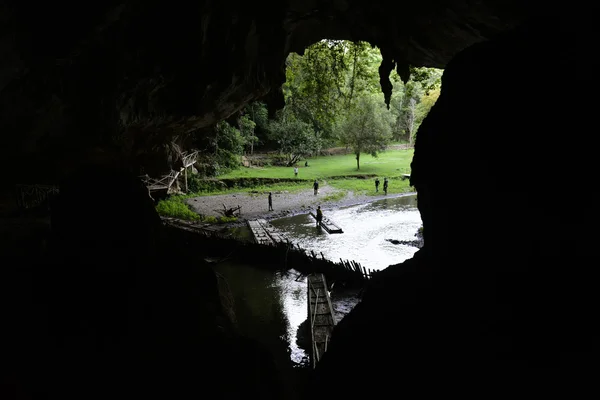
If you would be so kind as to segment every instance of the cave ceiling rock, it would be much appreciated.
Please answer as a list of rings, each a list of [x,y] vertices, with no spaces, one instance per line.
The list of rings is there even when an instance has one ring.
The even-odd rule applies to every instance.
[[[250,101],[261,99],[270,105],[270,112],[285,105],[281,88],[285,80],[285,59],[290,52],[302,53],[307,46],[322,39],[365,41],[382,49],[384,59],[380,68],[382,89],[388,102],[392,91],[389,75],[394,67],[404,81],[408,79],[409,66],[443,68],[456,53],[470,45],[511,29],[525,18],[525,7],[517,0],[399,0],[394,2],[381,0],[292,0],[280,2],[230,0],[187,2],[124,0],[98,0],[81,4],[58,0],[47,4],[27,1],[0,0],[0,109],[0,132],[9,137],[6,148],[22,148],[31,138],[30,126],[42,113],[38,110],[53,110],[46,103],[57,96],[62,103],[65,137],[73,138],[85,131],[88,136],[127,130],[157,132],[169,136],[205,128],[236,113]],[[35,129],[42,148],[44,127],[38,124]]]

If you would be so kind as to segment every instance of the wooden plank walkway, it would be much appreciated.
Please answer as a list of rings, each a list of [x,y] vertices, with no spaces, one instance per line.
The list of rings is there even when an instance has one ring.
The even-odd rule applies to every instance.
[[[247,220],[247,224],[251,231],[255,242],[261,244],[270,245],[275,244],[271,238],[259,223],[258,220]]]
[[[308,320],[310,325],[311,349],[310,355],[312,367],[315,368],[322,356],[326,351],[336,322],[326,282],[325,277],[322,273],[317,273],[308,275],[307,283],[308,295]]]
[[[323,227],[329,234],[342,233],[343,233],[343,231],[339,226],[329,219],[327,217],[323,216],[321,223],[321,227]],[[316,215],[312,212],[310,212],[310,214],[316,221]]]
[[[265,219],[247,220],[247,224],[251,231],[253,235],[255,242],[261,244],[271,245],[282,242],[287,242],[288,240],[287,236],[280,231],[265,220]]]
[[[266,220],[264,219],[258,219],[257,221],[264,230],[270,236],[273,241],[277,243],[282,242],[287,242],[288,238],[283,232],[276,228]]]

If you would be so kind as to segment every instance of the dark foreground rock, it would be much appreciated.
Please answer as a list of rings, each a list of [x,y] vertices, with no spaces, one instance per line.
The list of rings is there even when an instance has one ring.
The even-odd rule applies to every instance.
[[[62,183],[60,195],[52,205],[52,227],[46,249],[30,245],[37,240],[32,236],[15,239],[5,253],[13,257],[2,265],[3,321],[2,363],[8,367],[2,398],[53,398],[70,399],[147,398],[281,398],[283,393],[278,371],[269,352],[257,343],[240,335],[236,329],[230,296],[213,271],[190,256],[188,250],[163,235],[162,225],[143,186],[135,179],[122,172],[88,169],[84,174]],[[98,189],[110,184],[113,195]]]
[[[537,86],[535,105],[510,89],[527,86],[530,78],[522,73],[552,58],[552,69],[541,71],[537,78],[550,79],[556,71],[568,71],[573,61],[585,56],[587,46],[595,39],[581,19],[564,17],[549,21],[539,21],[504,37],[466,49],[449,63],[444,73],[440,97],[418,131],[410,181],[418,191],[418,205],[424,225],[424,245],[411,260],[387,268],[373,278],[360,303],[336,326],[328,350],[317,367],[312,399],[442,398],[577,397],[599,394],[593,373],[597,370],[599,334],[596,318],[598,299],[596,264],[597,196],[592,139],[583,134],[573,138],[572,146],[560,148],[554,145],[568,131],[589,131],[585,126],[595,124],[597,101],[585,102],[575,122],[553,114],[553,99],[584,96],[590,87]],[[553,190],[557,181],[570,185],[575,195],[564,197]],[[518,139],[518,145],[508,151],[497,140],[506,135]],[[457,181],[465,186],[467,197],[455,195]],[[459,148],[451,146],[457,136],[463,141]],[[565,105],[560,112],[575,112],[575,108]],[[508,115],[521,115],[518,125]],[[565,157],[559,166],[555,158],[560,154]],[[597,91],[596,80],[589,84]]]

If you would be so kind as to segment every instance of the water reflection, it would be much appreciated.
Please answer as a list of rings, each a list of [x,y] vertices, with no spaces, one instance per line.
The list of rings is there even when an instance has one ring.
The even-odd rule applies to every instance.
[[[297,342],[297,330],[301,323],[307,319],[307,286],[306,279],[303,278],[298,281],[294,278],[300,274],[292,269],[288,274],[276,274],[275,283],[279,288],[282,301],[283,309],[288,319],[286,324],[287,332],[287,343],[289,344],[291,360],[298,363],[308,362],[306,353],[304,349],[300,348]]]
[[[342,227],[345,233],[331,235],[321,229],[317,229],[314,219],[309,215],[300,215],[271,221],[273,225],[287,233],[293,241],[305,249],[323,253],[325,257],[334,260],[341,258],[357,261],[370,269],[381,269],[408,259],[417,251],[415,247],[391,244],[385,239],[412,240],[422,222],[416,206],[416,197],[412,195],[329,211],[324,209],[324,214]],[[307,286],[305,278],[297,281],[298,273],[294,270],[286,272],[275,272],[254,267],[230,263],[221,263],[215,269],[226,277],[234,297],[239,329],[243,333],[260,341],[272,351],[275,356],[303,364],[307,364],[307,352],[297,344],[298,327],[307,319]],[[332,299],[336,321],[340,320],[359,302],[355,293],[339,292],[333,288]],[[247,229],[241,228],[239,233],[250,234]]]
[[[275,354],[285,353],[285,357],[297,363],[306,362],[306,352],[296,344],[296,335],[298,327],[307,317],[307,287],[305,279],[295,280],[299,275],[297,271],[277,272],[265,270],[250,266],[228,263],[223,263],[216,266],[215,270],[220,273],[226,278],[235,301],[235,311],[239,328],[242,333],[259,341]]]
[[[330,218],[345,231],[341,234],[329,234],[323,230],[316,228],[314,219],[309,215],[301,215],[270,221],[274,226],[286,232],[293,241],[305,249],[323,253],[324,257],[332,260],[347,259],[356,261],[368,268],[379,270],[385,268],[390,265],[399,263],[413,256],[417,248],[403,244],[395,245],[385,239],[408,240],[415,240],[415,234],[421,225],[421,218],[416,206],[416,196],[410,195],[401,197],[333,210],[324,210],[324,215]]]

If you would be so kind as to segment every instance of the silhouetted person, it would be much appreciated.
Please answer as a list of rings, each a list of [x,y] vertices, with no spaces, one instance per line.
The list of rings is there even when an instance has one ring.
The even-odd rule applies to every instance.
[[[298,166],[294,167],[294,174],[296,178],[298,175],[298,167],[296,167]]]
[[[376,178],[375,181],[375,187],[377,193],[378,191],[378,187],[379,189],[380,182],[379,178]]]
[[[273,211],[272,202],[272,194],[273,193],[269,192],[268,199],[269,211]]]
[[[319,184],[317,180],[315,180],[313,184],[314,191],[314,195],[317,195],[318,193]]]
[[[385,194],[387,195],[388,187],[388,178],[386,178],[388,177],[384,178],[383,189]]]
[[[320,206],[318,206],[316,212],[316,227],[319,227],[321,224],[323,216],[322,210],[321,210]]]
[[[305,161],[305,167],[308,167],[308,161]]]

